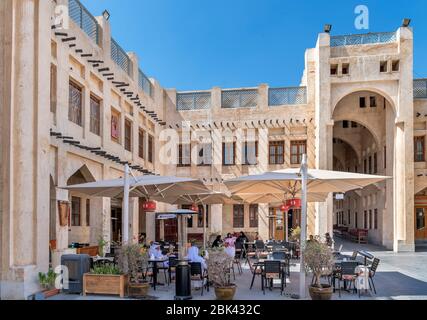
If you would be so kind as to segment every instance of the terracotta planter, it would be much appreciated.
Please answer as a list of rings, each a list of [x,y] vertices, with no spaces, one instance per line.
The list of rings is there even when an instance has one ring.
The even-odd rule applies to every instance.
[[[58,289],[51,289],[49,290],[45,290],[41,293],[43,293],[45,299],[47,299],[51,297],[59,294],[60,292],[60,290]]]
[[[310,286],[309,288],[309,292],[312,299],[313,300],[331,300],[333,292],[333,287],[328,285],[322,285],[322,288]]]
[[[233,300],[236,292],[237,287],[234,285],[227,287],[215,287],[215,293],[217,300]]]
[[[148,296],[148,292],[150,288],[150,284],[147,282],[143,283],[129,283],[128,288],[128,296],[135,297],[144,297]]]
[[[127,290],[128,282],[128,275],[101,275],[85,273],[83,279],[83,295],[90,294],[117,295],[118,295],[122,298],[124,297]]]

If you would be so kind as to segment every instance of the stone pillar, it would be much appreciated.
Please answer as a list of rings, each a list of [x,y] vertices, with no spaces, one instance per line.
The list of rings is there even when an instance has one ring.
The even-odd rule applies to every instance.
[[[316,127],[315,131],[316,137],[315,143],[316,149],[316,168],[325,170],[333,168],[333,128],[332,113],[331,96],[330,73],[330,65],[329,61],[330,55],[330,36],[326,33],[319,34],[317,45],[315,51],[316,68],[315,91],[315,119]],[[330,196],[326,202],[316,204],[316,222],[315,233],[321,235],[327,232],[332,232],[332,218],[333,212],[332,199]]]
[[[222,214],[223,206],[218,204],[214,205],[211,205],[211,211],[209,224],[210,226],[210,233],[213,234],[222,234],[223,224],[222,218]]]
[[[25,0],[19,1],[5,0],[0,2],[0,36],[2,40],[1,51],[1,78],[0,85],[1,89],[2,139],[2,180],[1,224],[2,232],[2,247],[1,251],[2,275],[1,299],[25,299],[30,295],[38,291],[37,272],[46,272],[48,268],[49,246],[49,191],[49,173],[42,166],[48,162],[49,131],[45,124],[49,122],[49,87],[38,84],[49,83],[49,71],[50,39],[50,25],[50,9],[49,2]]]
[[[267,204],[259,204],[259,224],[258,229],[259,235],[262,240],[268,240],[269,238],[269,205]]]

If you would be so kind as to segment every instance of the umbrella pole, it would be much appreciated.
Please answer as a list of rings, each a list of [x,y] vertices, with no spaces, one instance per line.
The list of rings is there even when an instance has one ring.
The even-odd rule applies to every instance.
[[[300,276],[299,297],[301,299],[306,299],[306,276],[303,250],[307,237],[307,169],[308,171],[307,164],[307,155],[304,153],[301,166],[301,173],[302,179],[301,183],[302,197],[301,220],[300,249]]]
[[[129,173],[130,169],[128,164],[125,165],[124,184],[123,205],[123,223],[122,228],[123,230],[122,243],[125,244],[129,242],[129,194],[130,190],[129,177]]]
[[[203,248],[205,252],[206,249],[206,207],[208,206],[203,205]]]

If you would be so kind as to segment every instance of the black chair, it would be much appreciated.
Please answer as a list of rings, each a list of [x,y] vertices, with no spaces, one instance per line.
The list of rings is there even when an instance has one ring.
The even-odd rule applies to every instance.
[[[285,275],[280,261],[268,261],[268,260],[264,262],[264,265],[262,273],[262,288],[264,295],[265,293],[265,286],[268,285],[269,289],[272,290],[273,286],[273,282],[276,278],[281,280],[281,295],[283,294],[285,282]]]
[[[335,285],[335,280],[338,280],[339,292],[339,297],[341,297],[341,282],[343,282],[346,289],[346,290],[350,290],[352,284],[353,286],[353,291],[357,293],[357,287],[356,289],[355,283],[357,276],[355,272],[356,267],[360,264],[359,263],[355,261],[345,261],[347,262],[342,262],[338,265],[336,267],[334,271],[333,272],[333,280],[334,292],[336,288]]]
[[[241,260],[243,253],[243,251],[241,250],[236,250],[235,256],[233,262],[233,267],[232,265],[233,271],[233,275],[234,273],[234,265],[237,265],[237,267],[239,275],[243,274],[243,270],[241,264]]]
[[[169,284],[172,283],[172,273],[176,271],[176,267],[178,263],[178,259],[175,257],[169,257],[169,264],[168,268],[169,280]]]
[[[263,241],[261,240],[256,240],[255,243],[255,247],[257,251],[261,251],[265,250],[265,245]]]
[[[252,274],[252,279],[250,287],[250,290],[252,290],[256,275],[257,276],[261,276],[262,278],[262,266],[258,264],[254,266],[249,259],[247,261],[249,265],[250,270]]]
[[[350,259],[350,260],[355,261],[357,259],[358,251],[353,251],[353,253]]]
[[[202,281],[201,295],[203,296],[203,291],[205,285],[207,290],[209,293],[209,281],[208,276],[204,271],[200,262],[191,262],[190,265],[190,270],[191,280],[198,281]]]
[[[375,294],[377,294],[374,282],[374,277],[377,271],[378,266],[380,262],[380,259],[376,258],[374,258],[372,264],[370,268],[369,277],[369,281],[372,286],[373,289]]]

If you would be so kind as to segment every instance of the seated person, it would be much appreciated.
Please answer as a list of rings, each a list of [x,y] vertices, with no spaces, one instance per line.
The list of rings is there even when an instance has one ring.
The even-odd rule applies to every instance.
[[[221,240],[221,235],[218,235],[214,241],[213,240],[212,248],[216,248],[220,247],[223,243],[222,238]]]
[[[207,270],[207,265],[204,258],[199,255],[199,248],[196,246],[195,241],[193,241],[191,242],[191,246],[188,250],[187,259],[191,262],[200,262],[204,270]]]
[[[224,241],[225,251],[230,257],[235,258],[235,247],[236,237],[233,236],[229,233]]]
[[[162,254],[161,249],[159,243],[155,242],[150,246],[149,253],[150,259],[160,259],[158,260],[165,259],[166,257],[166,256]],[[160,262],[159,265],[162,266],[167,267],[168,265],[168,261],[164,261],[166,262]]]

